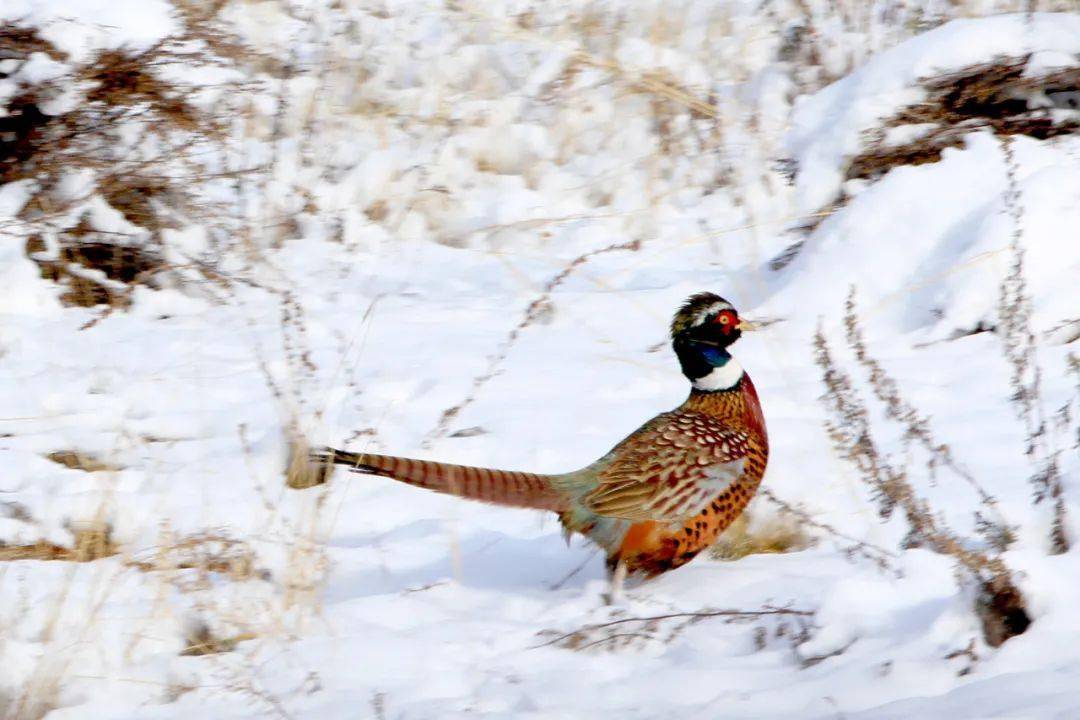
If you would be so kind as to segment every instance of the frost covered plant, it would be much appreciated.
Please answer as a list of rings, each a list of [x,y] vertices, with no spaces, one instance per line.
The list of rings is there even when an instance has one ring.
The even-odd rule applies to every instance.
[[[854,465],[861,479],[871,490],[882,518],[889,518],[897,509],[902,512],[908,526],[905,546],[926,548],[954,559],[961,577],[975,588],[975,610],[979,617],[986,642],[995,647],[1024,632],[1031,622],[1023,595],[1016,586],[1011,571],[997,552],[977,549],[951,529],[936,513],[927,500],[918,494],[908,478],[907,466],[894,466],[880,450],[866,404],[847,373],[837,365],[832,356],[824,334],[820,328],[814,336],[815,360],[821,369],[826,390],[822,400],[831,416],[826,423],[828,434],[839,455]],[[853,302],[849,301],[848,319],[849,334],[860,340]],[[879,375],[877,393],[888,389]],[[895,410],[911,407],[898,398]],[[872,362],[863,343],[864,364]],[[903,413],[898,420],[905,425]]]

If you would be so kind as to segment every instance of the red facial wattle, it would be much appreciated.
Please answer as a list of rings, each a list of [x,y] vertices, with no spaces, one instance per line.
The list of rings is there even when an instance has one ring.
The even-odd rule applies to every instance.
[[[723,310],[714,318],[713,323],[719,325],[721,330],[725,335],[730,334],[735,330],[739,323],[737,315],[734,311],[728,310]]]

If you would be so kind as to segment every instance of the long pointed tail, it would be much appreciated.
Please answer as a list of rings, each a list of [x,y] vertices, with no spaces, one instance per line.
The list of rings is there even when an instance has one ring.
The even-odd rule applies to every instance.
[[[569,509],[569,498],[553,488],[550,476],[531,473],[474,467],[366,453],[357,453],[330,448],[323,448],[313,452],[311,457],[318,462],[342,465],[355,472],[366,473],[387,477],[412,485],[443,493],[505,506],[532,508],[561,512]]]

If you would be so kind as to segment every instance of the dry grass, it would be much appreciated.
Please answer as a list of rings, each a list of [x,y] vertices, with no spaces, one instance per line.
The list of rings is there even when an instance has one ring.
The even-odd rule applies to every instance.
[[[140,556],[129,558],[125,564],[144,572],[195,570],[194,575],[185,575],[184,585],[187,589],[211,587],[214,575],[235,582],[242,582],[253,579],[267,579],[268,573],[258,567],[255,553],[250,544],[220,531],[206,531],[180,537],[166,537],[167,542]]]
[[[807,531],[803,522],[789,514],[772,514],[761,517],[751,517],[745,512],[729,526],[709,550],[710,557],[721,560],[733,561],[755,554],[776,554],[801,551],[812,546],[814,541]]]
[[[75,450],[62,450],[49,453],[46,457],[53,462],[68,468],[88,472],[113,472],[123,469],[120,465],[106,461],[94,454]]]
[[[73,540],[71,547],[65,547],[42,540],[28,545],[0,545],[0,561],[34,560],[75,562],[79,563],[90,562],[118,554],[118,549],[111,539],[111,532],[108,526],[94,523],[72,530]]]
[[[35,156],[39,154],[46,135],[47,128],[55,119],[40,111],[38,93],[23,86],[18,93],[6,100],[6,111],[0,119],[0,184],[26,177],[35,167]],[[34,53],[43,53],[56,60],[63,60],[66,55],[32,29],[5,25],[0,30],[0,60],[26,63]]]
[[[47,602],[30,608],[22,598],[4,615],[9,623],[28,623],[35,633],[35,641],[41,644],[41,655],[26,657],[27,666],[18,668],[24,679],[10,698],[0,697],[0,716],[6,720],[38,720],[59,707],[64,684],[76,663],[76,656],[91,640],[101,619],[100,613],[103,602],[109,596],[111,568],[116,566],[108,562],[92,565],[93,569],[80,572],[76,565],[116,555],[119,549],[113,544],[108,527],[97,522],[71,529],[74,536],[73,546],[68,548],[45,542],[24,546],[0,546],[0,561],[34,560],[43,561],[59,560],[70,564],[61,574],[63,579],[52,590]],[[76,592],[77,578],[88,583],[79,583],[80,589],[89,591],[77,607],[69,601]],[[0,646],[10,630],[12,638],[21,634],[13,628],[0,626]],[[10,567],[0,562],[0,581],[5,578]]]

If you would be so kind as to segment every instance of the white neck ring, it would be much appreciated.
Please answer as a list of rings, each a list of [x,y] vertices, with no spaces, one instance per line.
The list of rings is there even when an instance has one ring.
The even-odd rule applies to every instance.
[[[732,356],[723,366],[714,367],[710,373],[691,382],[695,389],[708,392],[731,389],[740,381],[744,374],[743,366]]]

